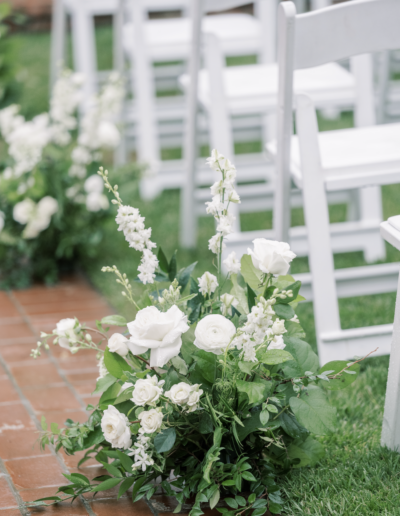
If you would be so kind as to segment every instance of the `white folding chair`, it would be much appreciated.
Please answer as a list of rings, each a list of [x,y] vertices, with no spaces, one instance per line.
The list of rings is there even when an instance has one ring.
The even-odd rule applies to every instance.
[[[390,450],[400,451],[400,279],[399,281],[396,302],[396,306],[391,344],[390,358],[384,412],[382,429],[381,442],[382,446],[387,446]],[[388,218],[389,219],[381,224],[381,233],[383,238],[394,247],[400,251],[400,215]]]
[[[379,346],[378,354],[386,354],[390,352],[391,325],[385,325],[341,330],[338,303],[338,297],[361,296],[396,290],[399,264],[385,264],[334,271],[332,244],[326,193],[330,191],[358,188],[366,188],[400,182],[400,124],[361,127],[337,131],[319,133],[314,105],[309,96],[302,94],[296,97],[296,120],[297,136],[292,138],[288,123],[292,119],[291,108],[285,114],[288,122],[285,131],[281,129],[278,141],[280,148],[280,199],[282,203],[288,202],[290,169],[296,182],[303,190],[304,208],[309,244],[309,258],[311,274],[318,349],[321,363],[331,360],[363,354],[374,347]],[[308,14],[296,16],[295,5],[289,1],[280,5],[280,31],[285,36],[288,67],[282,73],[290,74],[292,68],[306,68],[326,62],[383,50],[400,47],[400,32],[397,25],[400,20],[400,3],[396,0],[355,0]],[[370,220],[363,223],[354,222],[353,239],[368,237]],[[292,143],[292,164],[287,159],[290,154],[282,153],[282,147],[289,147]],[[347,277],[347,282],[342,286],[338,278]],[[285,106],[291,103],[287,90]],[[283,93],[280,100],[283,106]]]

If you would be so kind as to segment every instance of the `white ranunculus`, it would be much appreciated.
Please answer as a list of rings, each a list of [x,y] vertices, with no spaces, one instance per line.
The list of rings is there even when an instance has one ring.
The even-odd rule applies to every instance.
[[[101,121],[97,130],[97,135],[99,143],[101,147],[112,148],[116,148],[120,142],[121,137],[119,132],[116,126],[112,122],[106,121]]]
[[[189,397],[191,392],[191,386],[184,382],[180,382],[180,383],[173,385],[169,391],[165,393],[165,396],[169,398],[173,403],[181,406],[185,405],[189,401]]]
[[[133,354],[139,355],[144,353],[151,348],[150,361],[150,367],[162,367],[172,358],[178,355],[182,344],[182,340],[181,335],[190,329],[187,323],[187,317],[175,304],[165,313],[161,312],[154,306],[147,307],[139,311],[136,316],[135,320],[127,324],[131,336],[128,343],[128,347]]]
[[[126,337],[119,333],[114,333],[110,338],[108,341],[108,347],[110,351],[118,354],[122,357],[124,357],[128,354],[129,350],[127,343],[128,339]]]
[[[66,318],[59,321],[56,325],[56,329],[53,333],[59,336],[58,342],[60,346],[66,349],[70,349],[70,342],[74,343],[78,340],[76,334],[74,330],[75,324],[75,319],[70,318]]]
[[[232,322],[224,316],[216,314],[212,314],[199,321],[195,330],[195,338],[194,345],[200,349],[219,355],[227,348],[236,332],[236,328]]]
[[[216,276],[215,276],[207,271],[199,278],[198,279],[200,292],[204,295],[208,294],[209,295],[214,292],[218,286],[218,282]]]
[[[139,431],[141,433],[151,434],[157,431],[161,428],[163,417],[162,411],[156,409],[152,409],[149,411],[144,411],[140,413],[138,417],[140,421],[141,427]]]
[[[88,193],[96,193],[100,194],[102,193],[104,188],[104,184],[103,180],[99,175],[95,174],[93,174],[86,179],[84,183],[84,190]]]
[[[129,421],[126,415],[121,413],[113,406],[109,404],[108,408],[104,412],[101,422],[101,426],[105,439],[110,443],[113,448],[117,448],[128,449],[132,444],[131,435],[128,423]]]
[[[97,212],[101,210],[106,210],[109,206],[109,202],[107,196],[94,192],[87,194],[86,201],[86,206],[87,210],[93,212]]]
[[[276,349],[281,350],[282,350],[286,347],[286,343],[285,345],[282,335],[276,335],[272,340],[267,349],[270,350]]]
[[[287,331],[285,328],[285,321],[281,319],[276,319],[273,324],[271,330],[272,328],[272,332],[276,335],[280,335],[286,332]]]
[[[248,253],[251,257],[254,266],[262,272],[266,274],[282,275],[286,275],[289,269],[291,261],[297,256],[290,250],[290,246],[286,243],[258,238],[253,241],[254,247],[254,251],[248,249]]]
[[[13,217],[15,221],[21,224],[27,224],[33,215],[36,207],[35,202],[31,199],[27,198],[22,201],[16,204],[13,209]]]
[[[5,224],[5,216],[4,212],[0,211],[0,234],[3,229]]]
[[[163,391],[162,386],[166,381],[158,381],[156,376],[149,376],[148,374],[146,379],[140,379],[136,381],[135,387],[132,393],[132,400],[134,404],[139,406],[150,405],[155,406],[155,405]]]

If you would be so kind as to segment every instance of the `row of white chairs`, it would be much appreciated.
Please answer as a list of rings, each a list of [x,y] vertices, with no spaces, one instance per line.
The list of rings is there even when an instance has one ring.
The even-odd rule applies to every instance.
[[[362,250],[367,261],[385,259],[385,247],[379,235],[379,224],[382,219],[380,185],[400,182],[399,124],[376,126],[371,58],[369,53],[400,48],[400,37],[392,25],[399,21],[400,12],[397,0],[358,0],[296,16],[293,2],[279,4],[278,37],[278,63],[274,62],[276,0],[258,0],[258,19],[247,20],[246,15],[236,13],[222,16],[241,16],[240,27],[253,23],[252,35],[257,25],[263,37],[252,42],[243,29],[230,49],[228,32],[218,31],[216,21],[221,15],[204,18],[213,19],[214,27],[211,31],[202,31],[204,13],[236,7],[246,2],[237,0],[194,0],[183,7],[191,22],[192,39],[187,41],[186,50],[180,49],[182,59],[189,56],[189,70],[180,82],[186,93],[185,156],[181,163],[160,164],[160,145],[156,135],[160,111],[155,105],[154,58],[163,60],[160,51],[148,43],[151,38],[146,15],[152,0],[118,2],[114,11],[116,28],[125,27],[124,38],[115,38],[115,62],[122,71],[124,54],[130,61],[131,79],[136,100],[135,119],[140,128],[137,145],[139,158],[150,163],[153,175],[143,181],[142,192],[149,197],[155,194],[150,187],[182,186],[182,245],[195,246],[198,208],[209,192],[197,187],[212,183],[211,174],[198,167],[199,105],[209,121],[211,146],[232,157],[235,116],[264,114],[260,124],[267,134],[274,134],[272,121],[277,117],[276,143],[268,144],[268,154],[275,156],[275,167],[262,156],[237,156],[238,182],[263,181],[262,185],[239,185],[243,211],[273,209],[274,227],[272,231],[242,233],[238,211],[236,232],[229,238],[227,252],[234,250],[241,254],[255,237],[261,236],[289,241],[297,255],[309,255],[311,273],[302,277],[305,296],[314,300],[319,355],[322,363],[339,357],[356,355],[376,342],[381,342],[380,353],[387,353],[391,328],[387,326],[341,331],[337,297],[372,294],[394,290],[398,274],[398,264],[387,264],[334,271],[333,252]],[[87,7],[78,9],[75,0],[59,0],[55,15],[65,28],[65,13],[69,9],[81,42],[75,61],[76,68],[93,78],[86,87],[88,96],[95,89],[97,80],[94,68],[94,14],[104,14],[106,0],[79,2]],[[330,132],[318,134],[314,106],[320,109],[354,109],[356,129]],[[246,54],[250,51],[261,55],[260,63],[243,67],[224,67],[225,56],[237,54],[240,37]],[[347,202],[350,221],[338,224],[329,224],[328,202]],[[290,206],[301,204],[303,194],[306,227],[290,228]],[[297,115],[297,137],[292,136],[292,113],[293,91],[296,95]],[[61,54],[65,38],[54,42],[53,64]],[[351,57],[352,73],[334,62]],[[86,54],[84,39],[92,41]],[[206,67],[200,71],[202,58]],[[291,188],[291,179],[298,189]],[[123,23],[128,13],[128,24]],[[304,90],[308,95],[297,95]]]

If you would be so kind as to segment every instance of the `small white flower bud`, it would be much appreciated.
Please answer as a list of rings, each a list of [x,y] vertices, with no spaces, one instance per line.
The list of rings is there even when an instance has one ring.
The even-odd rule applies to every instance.
[[[88,332],[85,336],[85,339],[90,342],[91,340],[92,342],[92,338],[90,334]]]

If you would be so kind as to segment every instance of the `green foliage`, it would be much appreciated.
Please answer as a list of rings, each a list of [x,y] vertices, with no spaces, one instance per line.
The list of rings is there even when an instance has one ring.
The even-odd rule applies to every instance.
[[[104,353],[104,363],[106,367],[110,374],[117,378],[122,378],[122,377],[126,371],[132,371],[132,368],[128,364],[121,356],[116,353],[109,352],[108,346]]]

